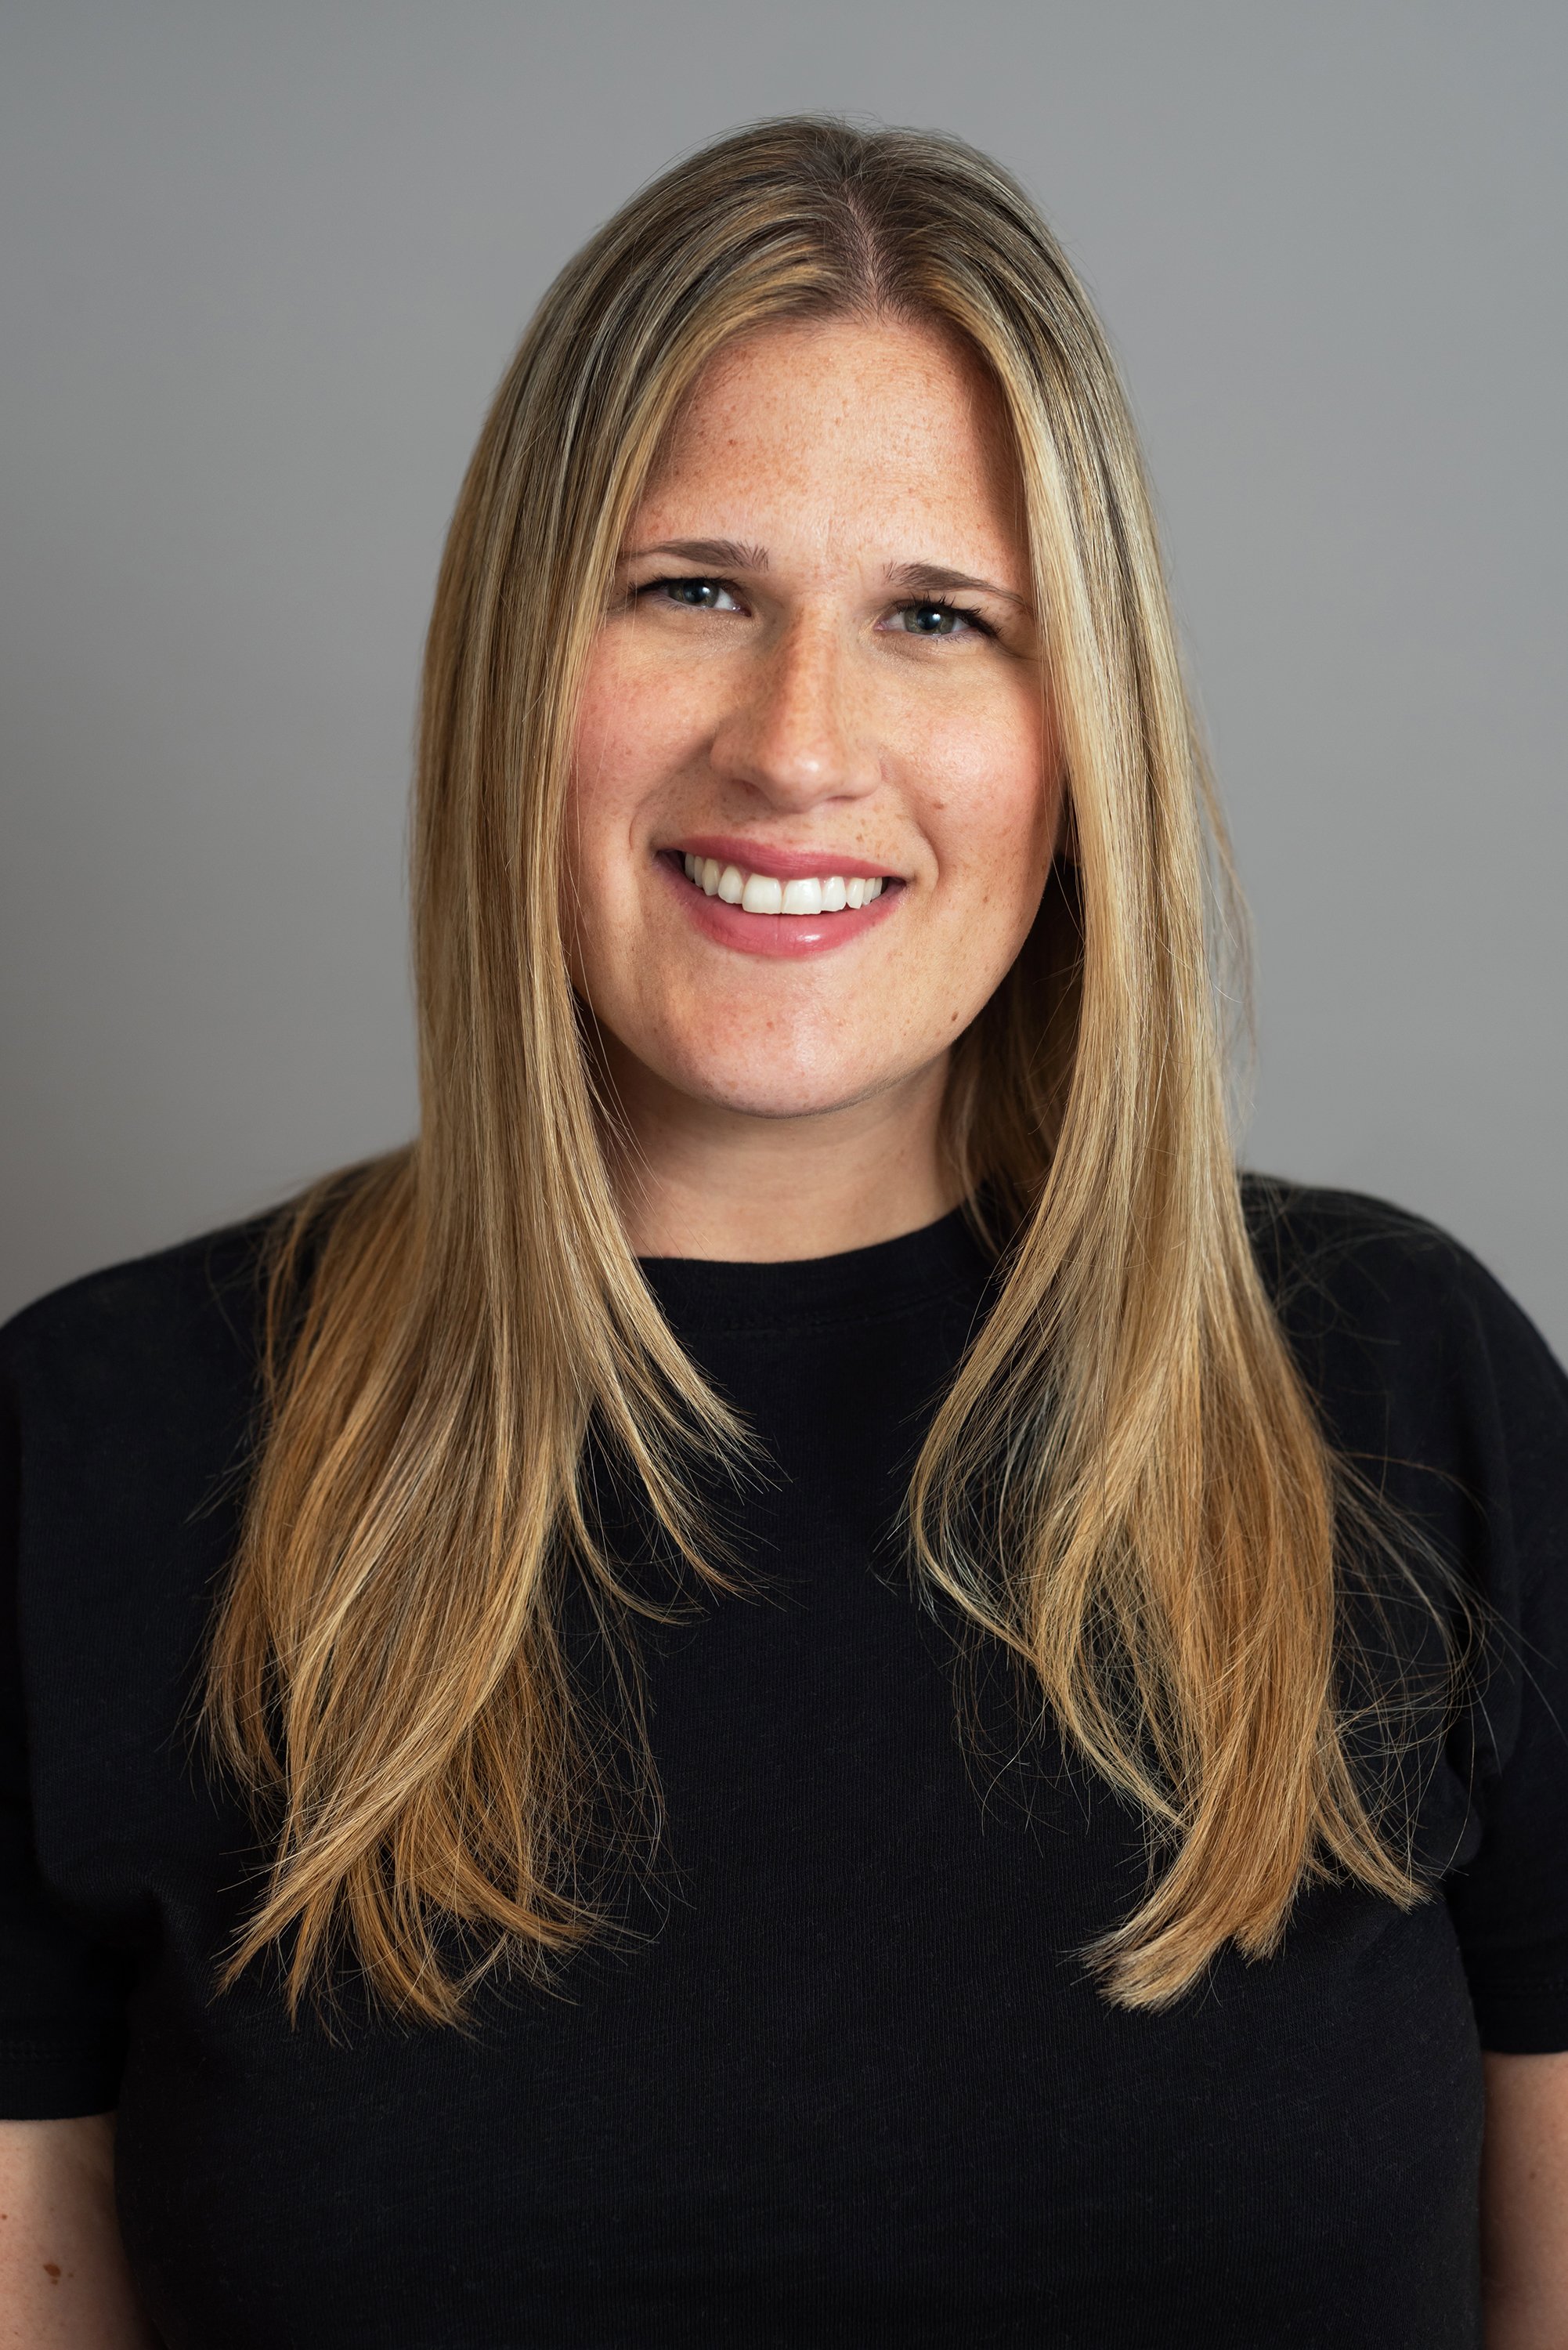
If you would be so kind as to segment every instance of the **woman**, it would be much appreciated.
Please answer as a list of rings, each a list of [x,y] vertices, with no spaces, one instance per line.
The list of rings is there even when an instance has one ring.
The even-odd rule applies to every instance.
[[[1480,2339],[1482,2085],[1489,2345],[1568,2339],[1568,1761],[1550,1706],[1563,1687],[1568,1396],[1540,1340],[1472,1261],[1428,1227],[1367,1202],[1237,1180],[1226,1132],[1203,902],[1205,798],[1133,436],[1093,315],[1032,207],[993,165],[949,141],[792,120],[729,139],[669,173],[599,233],[548,294],[493,406],[458,504],[430,633],[420,754],[415,902],[424,1115],[415,1147],[322,1185],[288,1215],[77,1284],[7,1334],[21,1544],[9,1721],[4,2063],[10,2303],[19,2339],[190,2345],[1466,2344]]]

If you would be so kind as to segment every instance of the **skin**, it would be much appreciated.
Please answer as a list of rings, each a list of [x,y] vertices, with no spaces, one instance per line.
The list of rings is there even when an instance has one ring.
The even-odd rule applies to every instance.
[[[0,2346],[18,2350],[156,2350],[157,2338],[140,2312],[114,2213],[112,2115],[0,2124]]]
[[[1486,2350],[1563,2350],[1568,2344],[1568,2053],[1528,2055],[1486,2055],[1486,2120],[1481,2196]]]
[[[771,331],[722,357],[680,418],[638,517],[592,664],[578,745],[568,887],[576,982],[597,1016],[633,1144],[621,1172],[626,1217],[639,1250],[746,1260],[830,1253],[919,1228],[953,1202],[939,1149],[939,1114],[950,1044],[1005,972],[1034,915],[1060,824],[1059,766],[1032,620],[1018,494],[993,398],[961,351],[929,332],[899,325],[836,325]],[[150,2350],[113,2216],[111,2116],[0,2125],[0,2350]],[[1482,2208],[1487,2350],[1564,2350],[1568,2343],[1568,2055],[1487,2056]],[[780,848],[857,861],[904,880],[886,912],[825,953],[768,958],[719,943],[703,931],[659,851],[707,834],[754,842],[759,868]],[[993,583],[950,598],[995,624],[994,637],[954,624],[935,639],[910,624],[911,593],[888,575],[911,564],[962,572]],[[651,555],[661,542],[732,540],[766,564]],[[652,581],[715,579],[728,591],[717,603],[688,589],[649,591]]]

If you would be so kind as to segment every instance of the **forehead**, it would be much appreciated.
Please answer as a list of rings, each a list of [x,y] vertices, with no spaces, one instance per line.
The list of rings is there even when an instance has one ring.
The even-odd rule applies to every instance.
[[[1020,552],[1022,505],[1012,440],[998,392],[980,361],[956,336],[922,322],[857,318],[780,323],[729,345],[705,369],[670,426],[639,509],[638,536],[722,536],[767,544],[780,530],[877,538],[936,531],[947,545],[956,534],[972,552]],[[913,551],[937,558],[935,546]]]

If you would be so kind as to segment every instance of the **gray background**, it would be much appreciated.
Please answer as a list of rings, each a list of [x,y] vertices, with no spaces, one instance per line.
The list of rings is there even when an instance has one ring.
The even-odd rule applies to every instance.
[[[817,106],[953,129],[997,153],[1036,192],[1096,294],[1128,372],[1165,515],[1178,597],[1260,935],[1262,1059],[1249,1154],[1256,1163],[1392,1195],[1457,1229],[1568,1350],[1568,1255],[1559,1204],[1568,1114],[1563,494],[1566,8],[1502,0],[1465,7],[1382,0],[727,0],[140,5],[10,0],[0,41],[1,772],[4,816],[1,1308],[94,1265],[253,1209],[320,1169],[401,1138],[414,1110],[400,867],[419,646],[445,520],[488,395],[531,305],[557,264],[623,195],[678,151],[755,114]]]

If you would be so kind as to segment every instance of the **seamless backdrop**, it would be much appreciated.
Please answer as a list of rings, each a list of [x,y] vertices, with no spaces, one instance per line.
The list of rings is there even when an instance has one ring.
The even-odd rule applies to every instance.
[[[400,1139],[414,1115],[401,871],[414,678],[441,534],[487,397],[531,306],[563,257],[628,191],[680,151],[747,118],[809,107],[952,129],[998,154],[1039,196],[1096,296],[1127,370],[1160,498],[1179,608],[1259,935],[1261,1057],[1248,1155],[1257,1165],[1390,1195],[1457,1230],[1568,1350],[1568,920],[1565,443],[1568,15],[1557,0],[11,0],[0,34],[0,1312],[78,1272],[254,1209],[318,1170]]]

